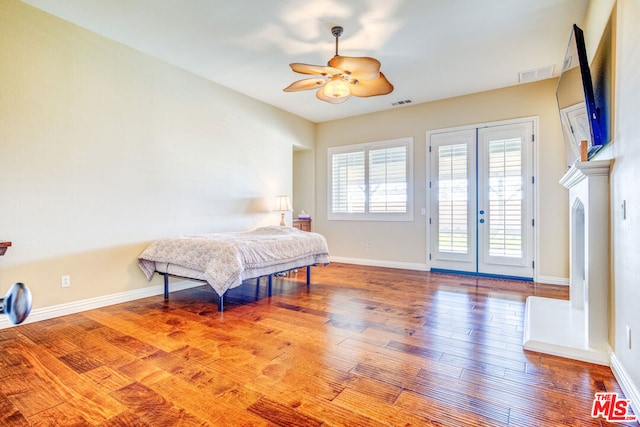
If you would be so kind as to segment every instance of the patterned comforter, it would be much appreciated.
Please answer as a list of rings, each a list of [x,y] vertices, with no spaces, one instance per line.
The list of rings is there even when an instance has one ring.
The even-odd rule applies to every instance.
[[[156,270],[156,263],[167,263],[202,272],[210,285],[221,296],[229,289],[239,286],[244,279],[254,278],[315,264],[329,264],[328,246],[324,237],[318,233],[304,232],[292,227],[270,226],[246,232],[215,233],[158,240],[152,243],[138,258],[138,264],[150,281]]]

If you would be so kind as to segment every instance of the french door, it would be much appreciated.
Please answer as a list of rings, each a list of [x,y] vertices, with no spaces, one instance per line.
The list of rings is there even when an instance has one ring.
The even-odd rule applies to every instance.
[[[516,123],[429,133],[431,171],[430,178],[429,258],[432,269],[516,277],[531,279],[534,271],[533,192],[534,188],[533,165],[533,121],[525,121]]]

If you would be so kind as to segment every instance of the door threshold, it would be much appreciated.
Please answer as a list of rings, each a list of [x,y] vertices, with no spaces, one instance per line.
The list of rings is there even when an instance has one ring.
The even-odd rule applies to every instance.
[[[493,278],[509,280],[515,280],[522,281],[533,282],[533,277],[527,277],[504,275],[493,274],[474,272],[461,271],[444,269],[431,268],[430,272],[446,274],[451,274],[472,276],[476,277],[485,278]]]

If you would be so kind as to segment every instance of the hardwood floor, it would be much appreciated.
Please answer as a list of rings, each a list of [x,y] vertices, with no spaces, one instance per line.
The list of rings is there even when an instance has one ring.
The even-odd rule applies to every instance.
[[[306,289],[304,270],[287,278],[275,278],[273,298],[265,297],[266,279],[260,288],[249,282],[229,293],[223,314],[217,312],[217,297],[209,285],[172,293],[168,302],[158,296],[0,331],[0,425],[121,426],[229,425],[334,426],[475,426],[480,425],[503,426],[598,426],[607,424],[590,416],[595,391],[612,391],[622,393],[609,368],[522,350],[523,317],[525,296],[534,295],[568,298],[568,288],[522,282],[336,264],[313,268],[311,288]]]

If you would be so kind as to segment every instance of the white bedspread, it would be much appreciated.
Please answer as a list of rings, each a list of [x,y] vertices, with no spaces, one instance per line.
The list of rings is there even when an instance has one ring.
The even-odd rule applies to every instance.
[[[152,243],[138,258],[138,264],[150,281],[156,270],[156,263],[167,263],[202,272],[207,281],[218,294],[222,295],[229,289],[240,285],[243,280],[262,276],[314,264],[329,264],[328,248],[325,237],[317,233],[304,232],[292,227],[270,226],[246,232],[215,233],[158,240]]]

